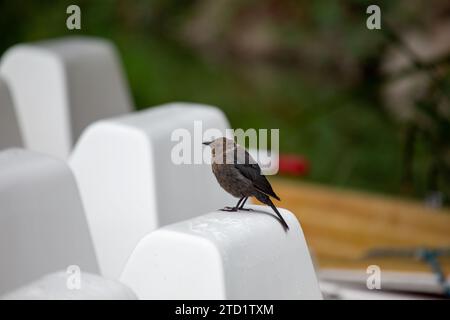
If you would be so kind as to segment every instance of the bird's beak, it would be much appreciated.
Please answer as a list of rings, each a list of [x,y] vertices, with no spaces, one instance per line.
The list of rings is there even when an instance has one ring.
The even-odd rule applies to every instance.
[[[208,142],[203,142],[202,144],[206,146],[210,145],[212,142],[212,141]]]

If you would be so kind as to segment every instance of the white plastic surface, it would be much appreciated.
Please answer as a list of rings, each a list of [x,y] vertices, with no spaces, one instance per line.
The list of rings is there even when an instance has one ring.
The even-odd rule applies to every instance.
[[[22,147],[22,141],[19,128],[17,119],[14,107],[10,93],[9,88],[4,80],[0,76],[0,150],[7,148],[14,147]]]
[[[99,272],[92,243],[78,191],[72,174],[68,166],[64,162],[36,153],[19,149],[8,149],[0,153],[0,295],[32,281],[43,275],[59,270],[64,270],[70,265],[78,265],[82,271]]]
[[[70,159],[70,164],[75,174],[85,207],[99,262],[102,276],[116,278],[120,275],[127,259],[138,242],[143,236],[161,226],[191,218],[228,205],[234,205],[237,200],[228,195],[217,183],[208,164],[189,164],[175,165],[171,159],[171,149],[176,143],[171,141],[171,134],[176,129],[185,128],[193,134],[194,120],[202,121],[203,128],[217,128],[223,130],[228,126],[227,120],[219,109],[206,106],[182,103],[174,103],[107,120],[100,121],[90,126],[81,136]],[[203,150],[201,136],[199,141],[193,141]]]
[[[140,299],[322,299],[321,294],[306,242],[299,224],[295,216],[285,209],[279,209],[291,229],[286,232],[269,207],[252,205],[254,212],[215,212],[165,227],[152,232],[140,241],[129,260],[120,279],[134,291]]]
[[[66,284],[70,281],[69,275],[63,271],[47,275],[33,282],[11,292],[6,294],[0,298],[4,300],[135,300],[136,296],[129,288],[117,281],[107,279],[97,275],[88,273],[82,273],[80,279],[80,288],[72,288]]]
[[[132,105],[129,95],[128,86],[122,74],[122,69],[113,45],[107,41],[101,39],[85,37],[69,37],[53,40],[17,45],[9,49],[3,56],[0,66],[0,73],[7,81],[10,87],[17,112],[19,123],[26,148],[63,158],[67,157],[74,143],[83,129],[93,121],[129,112]]]

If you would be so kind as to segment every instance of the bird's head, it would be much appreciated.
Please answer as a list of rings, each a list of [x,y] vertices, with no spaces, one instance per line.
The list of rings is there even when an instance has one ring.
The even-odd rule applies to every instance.
[[[220,137],[208,142],[203,142],[203,145],[209,146],[211,149],[213,154],[215,154],[218,150],[222,150],[225,151],[231,149],[235,147],[235,144],[233,140],[225,138],[226,137]]]

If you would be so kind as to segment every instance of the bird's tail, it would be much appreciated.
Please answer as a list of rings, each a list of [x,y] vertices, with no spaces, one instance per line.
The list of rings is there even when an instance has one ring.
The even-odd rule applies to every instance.
[[[259,194],[257,198],[257,199],[266,204],[270,206],[277,215],[286,230],[289,230],[289,227],[284,219],[276,207],[268,196],[264,194]]]
[[[284,226],[286,230],[289,230],[289,226],[288,225],[280,213],[277,208],[270,199],[268,199],[269,205],[272,208],[279,218]]]

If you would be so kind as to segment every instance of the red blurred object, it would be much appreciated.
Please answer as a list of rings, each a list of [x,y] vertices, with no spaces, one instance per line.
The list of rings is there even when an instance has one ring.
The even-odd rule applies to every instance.
[[[309,171],[310,166],[308,161],[304,157],[300,155],[290,154],[281,154],[279,157],[279,172],[282,174],[293,175],[298,176],[302,176],[306,175]]]

